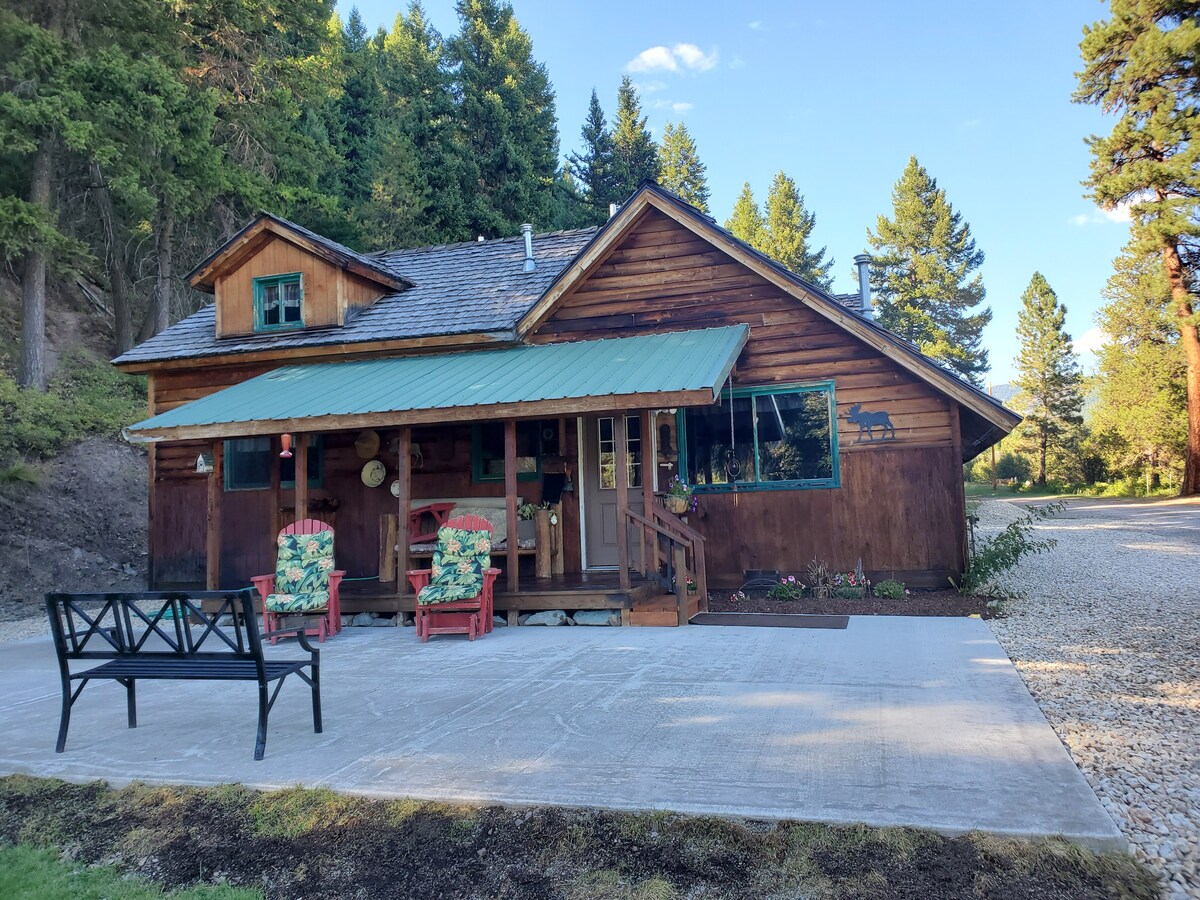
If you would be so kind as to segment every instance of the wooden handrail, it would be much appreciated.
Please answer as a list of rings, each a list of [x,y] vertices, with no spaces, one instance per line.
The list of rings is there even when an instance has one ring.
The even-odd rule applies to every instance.
[[[646,554],[646,535],[648,531],[657,537],[650,537],[653,554],[653,563],[657,577],[658,554],[657,536],[667,540],[666,558],[674,570],[679,625],[684,625],[688,622],[687,557],[690,552],[698,599],[702,610],[707,610],[707,584],[704,555],[704,537],[695,529],[671,515],[658,503],[651,505],[650,516],[625,508],[626,532],[630,524],[639,527],[639,538],[641,542],[641,561],[644,574],[649,575],[649,564]]]
[[[703,543],[706,539],[700,532],[674,515],[668,512],[660,502],[656,502],[652,508],[655,518],[661,520],[670,527],[677,529],[679,533],[694,542],[699,542]]]
[[[625,512],[629,519],[651,529],[675,543],[687,544],[690,547],[694,541],[690,537],[680,533],[672,532],[669,527],[665,527],[654,521],[631,509]]]

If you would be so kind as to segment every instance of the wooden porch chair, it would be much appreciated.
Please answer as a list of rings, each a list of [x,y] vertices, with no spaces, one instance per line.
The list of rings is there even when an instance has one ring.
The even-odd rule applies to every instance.
[[[289,616],[318,617],[317,625],[305,627],[305,634],[318,636],[320,642],[341,630],[341,620],[339,590],[344,571],[334,569],[334,531],[328,524],[316,519],[304,519],[287,526],[279,532],[276,573],[269,575],[255,576],[251,580],[261,597],[265,632],[277,632],[281,626],[281,620]],[[270,641],[275,644],[279,638],[273,636]]]
[[[501,570],[491,567],[490,555],[493,527],[485,518],[474,515],[463,515],[449,520],[439,531],[430,570],[410,570],[406,573],[416,594],[415,615],[416,632],[421,642],[427,642],[431,634],[467,634],[470,641],[493,630],[493,592],[495,579]]]
[[[451,502],[428,503],[410,508],[409,519],[409,538],[410,544],[428,543],[436,540],[438,530],[447,524],[447,520],[455,505],[452,501]],[[422,529],[422,518],[427,515],[434,519],[432,531]]]

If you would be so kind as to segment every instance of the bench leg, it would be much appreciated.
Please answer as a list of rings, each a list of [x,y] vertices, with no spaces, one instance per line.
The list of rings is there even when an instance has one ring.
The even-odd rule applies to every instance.
[[[72,703],[72,696],[70,682],[66,681],[63,685],[63,692],[60,725],[56,746],[56,753],[60,753],[64,752],[69,725]]]
[[[122,681],[127,690],[127,702],[128,728],[137,728],[136,697],[136,679],[130,678]]]
[[[322,721],[319,678],[319,665],[314,665],[311,670],[311,682],[314,730],[315,733],[322,733]]]
[[[259,685],[258,691],[259,695],[259,712],[254,760],[260,760],[264,759],[267,729],[268,707],[269,703],[268,698],[267,685],[264,683]]]

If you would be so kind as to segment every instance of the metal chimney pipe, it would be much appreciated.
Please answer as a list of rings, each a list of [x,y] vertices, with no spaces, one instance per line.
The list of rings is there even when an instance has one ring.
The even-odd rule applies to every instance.
[[[521,224],[520,230],[524,238],[525,250],[524,272],[533,272],[536,268],[536,263],[533,256],[532,237],[532,231],[533,229],[531,224]]]
[[[872,319],[873,315],[869,279],[869,266],[872,258],[866,254],[860,254],[853,258],[858,270],[860,301],[860,311],[862,316],[867,319]]]
[[[619,204],[615,202],[610,202],[609,207],[609,217],[610,219],[616,215],[620,208]]]

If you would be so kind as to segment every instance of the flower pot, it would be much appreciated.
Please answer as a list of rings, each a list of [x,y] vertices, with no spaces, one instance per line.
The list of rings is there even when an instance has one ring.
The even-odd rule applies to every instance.
[[[686,513],[690,504],[689,498],[675,495],[667,495],[664,500],[664,504],[667,510],[673,514],[680,515]]]
[[[535,521],[531,519],[523,519],[518,521],[518,541],[531,541],[536,539],[536,528]]]

